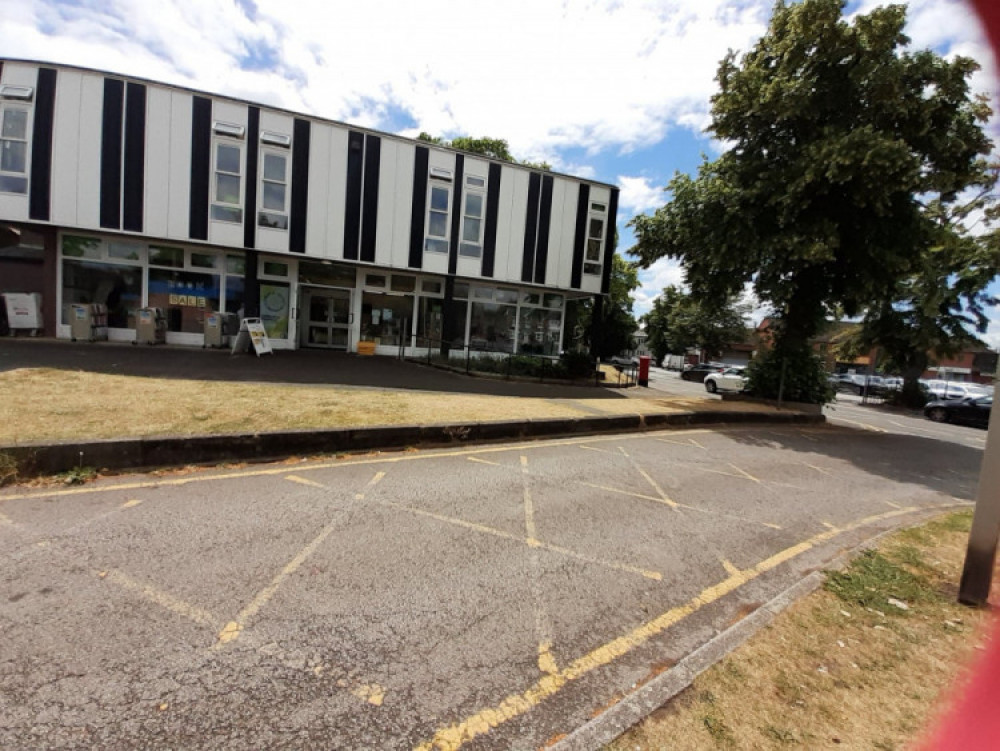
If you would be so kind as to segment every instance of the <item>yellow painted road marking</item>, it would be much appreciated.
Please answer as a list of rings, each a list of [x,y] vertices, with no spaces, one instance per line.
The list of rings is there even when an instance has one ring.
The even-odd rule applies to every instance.
[[[541,449],[565,446],[576,446],[585,443],[631,440],[651,440],[651,434],[636,433],[625,435],[593,436],[571,439],[558,439],[514,444],[422,453],[406,453],[401,455],[317,463],[309,466],[300,466],[293,470],[286,467],[248,470],[180,478],[112,484],[97,484],[90,486],[50,491],[0,495],[0,502],[32,498],[50,498],[118,491],[181,486],[199,483],[284,475],[290,472],[307,472],[353,466],[430,460],[454,457],[467,457],[476,455]],[[706,429],[669,431],[675,434],[695,434],[711,432]],[[714,431],[720,433],[743,432],[743,428],[730,427]]]
[[[529,487],[527,481],[527,467],[528,461],[526,456],[521,455],[520,460],[523,491],[523,495],[526,533],[529,544],[537,541],[537,536],[534,518],[534,512],[532,499]]]
[[[689,437],[689,442],[695,446],[703,450],[707,450],[707,448],[703,445],[694,439],[690,438]]]
[[[364,492],[355,495],[355,500],[362,500],[365,498],[365,494],[377,485],[384,477],[386,473],[383,471],[378,471],[364,488]]]
[[[662,581],[661,573],[589,556],[565,548],[540,541],[522,537],[499,529],[461,519],[450,517],[433,512],[388,501],[383,501],[379,504],[474,531],[523,544],[556,553],[592,564],[616,570],[639,575],[657,581]]]
[[[603,453],[613,453],[604,449],[600,449],[595,447],[584,445],[579,446],[580,450],[581,449],[598,452]]]
[[[678,504],[671,499],[669,497],[660,486],[645,470],[641,468],[629,454],[625,451],[623,447],[619,447],[619,451],[627,458],[637,472],[652,486],[659,496],[662,502],[676,510]]]
[[[131,508],[139,505],[144,501],[137,499],[132,499],[134,500],[129,500],[122,504],[120,508]]]
[[[831,523],[827,521],[821,521],[822,525],[831,530],[836,530],[837,528],[836,526]]]
[[[321,483],[295,475],[287,475],[283,478],[288,481],[312,487],[321,488],[326,488],[327,486]]]
[[[665,438],[657,438],[653,440],[663,443],[677,445],[688,448],[693,446],[702,450],[707,450],[706,447],[693,439],[688,439],[688,441],[677,440]]]
[[[716,601],[750,581],[811,549],[842,532],[918,510],[917,506],[867,517],[849,525],[842,530],[828,530],[771,556],[750,569],[731,574],[728,578],[706,589],[683,605],[674,607],[623,636],[613,640],[580,657],[558,672],[546,675],[523,692],[507,696],[496,707],[485,709],[459,722],[439,729],[431,739],[417,747],[418,751],[454,751],[467,742],[514,718],[524,714],[561,690],[566,684],[610,663],[645,643],[704,607]]]
[[[762,481],[750,474],[744,470],[731,463],[728,463],[728,466],[730,466],[747,479],[748,479],[758,484]]]
[[[829,476],[833,474],[832,472],[826,469],[813,464],[804,462],[803,465],[816,471]]]
[[[316,537],[310,542],[290,561],[281,570],[264,589],[255,596],[248,605],[243,608],[233,621],[228,624],[219,635],[216,648],[236,639],[242,631],[248,621],[270,600],[286,578],[297,571],[304,561],[310,557],[324,540],[331,534],[336,527],[338,522],[334,521],[326,525]]]
[[[0,513],[0,525],[7,526],[14,526],[14,522],[10,518],[4,514]]]
[[[467,460],[470,461],[489,465],[494,466],[501,466],[501,464],[497,462],[493,462],[476,457],[467,457]]]
[[[581,481],[580,484],[596,489],[619,494],[667,505],[672,505],[661,498],[610,487]]]
[[[723,567],[727,573],[731,576],[737,575],[741,572],[737,567],[728,560],[724,558],[721,562]]]
[[[375,706],[381,706],[384,700],[385,692],[383,688],[377,684],[365,684],[351,690],[353,695]]]
[[[538,648],[538,666],[541,671],[548,674],[554,674],[558,673],[558,666],[551,652],[551,642],[541,642]]]
[[[220,620],[206,611],[196,607],[168,593],[136,580],[118,570],[112,569],[107,571],[96,572],[99,577],[136,594],[174,613],[185,617],[197,623],[214,629],[218,628]]]
[[[888,505],[895,508],[901,508],[901,506],[900,505],[893,502],[892,501],[884,500],[883,502]]]
[[[879,433],[888,433],[889,431],[883,428],[871,425],[871,424],[860,422],[834,415],[834,419],[861,427],[862,429]]]

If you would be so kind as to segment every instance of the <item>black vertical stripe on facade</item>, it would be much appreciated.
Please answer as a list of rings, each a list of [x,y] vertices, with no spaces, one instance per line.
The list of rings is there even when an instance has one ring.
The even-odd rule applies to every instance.
[[[307,120],[295,118],[293,127],[292,166],[289,232],[289,251],[297,253],[306,253],[306,234],[307,220],[311,123]]]
[[[29,218],[36,220],[48,221],[50,217],[52,154],[54,114],[54,106],[57,70],[49,68],[40,68],[38,72],[32,139],[29,204]]]
[[[619,191],[613,187],[610,196],[605,235],[605,252],[601,290],[603,294],[608,294],[610,290],[610,281],[615,250],[616,232],[616,219]]]
[[[248,106],[246,176],[244,202],[245,209],[244,216],[244,247],[250,249],[255,248],[256,238],[256,229],[258,221],[257,201],[259,153],[260,107]]]
[[[494,271],[498,218],[500,187],[502,171],[501,165],[492,163],[489,166],[483,248],[482,269],[481,273],[483,277],[493,277]]]
[[[124,230],[139,232],[143,231],[144,215],[144,206],[146,118],[146,85],[129,82],[126,88],[123,181],[123,195],[122,226]]]
[[[452,206],[451,229],[451,238],[449,248],[448,274],[453,275],[457,272],[458,249],[460,240],[461,222],[464,210],[463,202],[464,170],[464,155],[456,154],[455,171],[454,194]]]
[[[192,103],[191,168],[190,200],[189,207],[189,237],[193,239],[208,240],[209,191],[211,162],[211,129],[212,103],[209,98],[194,96]]]
[[[582,286],[582,272],[585,255],[587,226],[589,207],[589,185],[580,184],[578,203],[576,216],[570,284],[571,288],[579,290]]]
[[[416,146],[412,199],[410,239],[409,267],[418,269],[422,268],[423,249],[426,207],[429,152],[428,148]]]
[[[521,281],[528,282],[533,282],[535,249],[537,238],[538,213],[541,176],[537,173],[531,173],[529,179],[525,230],[524,237]]]
[[[357,260],[359,256],[360,230],[362,199],[363,164],[364,150],[364,135],[356,131],[349,131],[348,138],[347,173],[345,208],[344,241],[344,259]]]
[[[539,214],[538,235],[535,257],[534,283],[544,284],[547,268],[547,257],[551,219],[553,186],[553,177],[543,175]]]
[[[380,137],[366,134],[365,141],[364,176],[363,185],[361,239],[360,260],[368,262],[375,262],[380,165],[380,149],[381,141]]]
[[[104,78],[101,149],[100,197],[100,224],[101,228],[121,229],[121,182],[122,160],[122,123],[124,92],[124,82],[118,79]]]
[[[249,318],[260,316],[260,283],[258,279],[259,253],[253,250],[247,250],[245,254],[244,277],[244,283],[243,316]]]

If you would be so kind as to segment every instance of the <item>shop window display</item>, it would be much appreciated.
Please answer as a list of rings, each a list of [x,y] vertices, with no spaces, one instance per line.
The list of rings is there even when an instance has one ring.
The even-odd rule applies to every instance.
[[[142,269],[137,267],[71,259],[63,259],[62,300],[62,324],[69,324],[67,309],[73,303],[98,303],[108,307],[108,327],[125,329],[134,327],[135,310],[141,306],[142,292]]]

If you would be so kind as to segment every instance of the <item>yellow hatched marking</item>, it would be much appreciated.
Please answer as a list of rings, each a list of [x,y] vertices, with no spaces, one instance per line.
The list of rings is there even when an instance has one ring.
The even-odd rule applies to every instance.
[[[633,467],[653,488],[657,493],[661,501],[672,508],[676,509],[678,504],[672,500],[668,496],[657,482],[643,469],[630,456],[623,447],[619,447],[619,451],[629,460]]]
[[[731,463],[727,463],[731,467],[747,479],[748,479],[758,484],[762,481],[744,470]]]
[[[657,438],[653,440],[663,443],[677,445],[687,448],[694,446],[702,450],[707,450],[706,447],[693,439],[688,439],[687,441],[664,438]]]
[[[273,596],[286,578],[296,572],[303,562],[311,556],[319,546],[335,529],[337,522],[331,522],[288,563],[281,570],[264,589],[259,592],[247,606],[243,608],[233,621],[228,624],[219,635],[216,648],[235,640],[242,631],[246,624]]]
[[[327,486],[321,483],[295,475],[287,475],[284,479],[288,481],[311,487],[322,488],[326,488]]]
[[[803,465],[816,471],[829,476],[833,474],[832,472],[826,469],[810,463],[803,463]]]
[[[187,618],[197,623],[215,629],[221,621],[209,613],[168,593],[136,580],[118,570],[112,569],[107,571],[97,572],[97,576],[122,588],[139,595],[169,611]]]
[[[541,671],[548,674],[555,674],[559,672],[557,664],[551,652],[551,642],[542,642],[538,648],[538,666]]]
[[[367,492],[374,488],[384,477],[387,473],[383,471],[378,471],[366,485],[363,492],[355,495],[355,500],[363,500]]]
[[[707,450],[707,448],[696,440],[692,438],[688,438],[689,442],[693,445],[703,450]]]
[[[133,499],[127,501],[120,506],[124,509],[127,508],[131,508],[139,505],[144,501],[137,499]]]
[[[467,460],[473,462],[494,466],[501,466],[501,464],[497,462],[493,462],[476,457],[467,457]]]
[[[521,716],[562,689],[566,684],[610,663],[645,643],[704,607],[720,599],[746,583],[845,531],[918,510],[918,506],[863,518],[841,530],[831,530],[821,533],[771,556],[750,569],[736,572],[717,584],[707,588],[683,605],[672,608],[650,621],[580,657],[558,672],[546,675],[523,692],[509,695],[493,708],[487,708],[459,722],[439,729],[431,739],[417,747],[417,751],[455,751],[465,743],[516,717]]]
[[[593,451],[603,453],[613,453],[606,450],[586,445],[582,445],[578,448],[585,450]]]
[[[392,502],[384,501],[383,505],[403,511],[492,536],[521,543],[530,547],[543,549],[595,565],[638,575],[657,581],[662,581],[661,573],[589,556],[564,548],[537,540],[523,537],[498,529],[461,519],[450,517],[422,509],[415,508]]]
[[[670,505],[661,498],[610,487],[581,481],[582,485],[596,489],[619,494],[663,504]]]
[[[728,560],[724,558],[721,562],[723,567],[727,573],[731,576],[737,575],[741,572],[737,567]]]

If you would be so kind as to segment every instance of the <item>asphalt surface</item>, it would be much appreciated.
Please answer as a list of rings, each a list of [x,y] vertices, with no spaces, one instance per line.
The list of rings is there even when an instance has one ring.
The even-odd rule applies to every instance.
[[[0,500],[0,747],[297,748],[536,748],[571,732],[820,567],[880,532],[965,503],[973,497],[982,451],[960,440],[846,427],[766,428],[762,426],[577,438],[184,473],[114,478],[82,487],[7,490]]]

